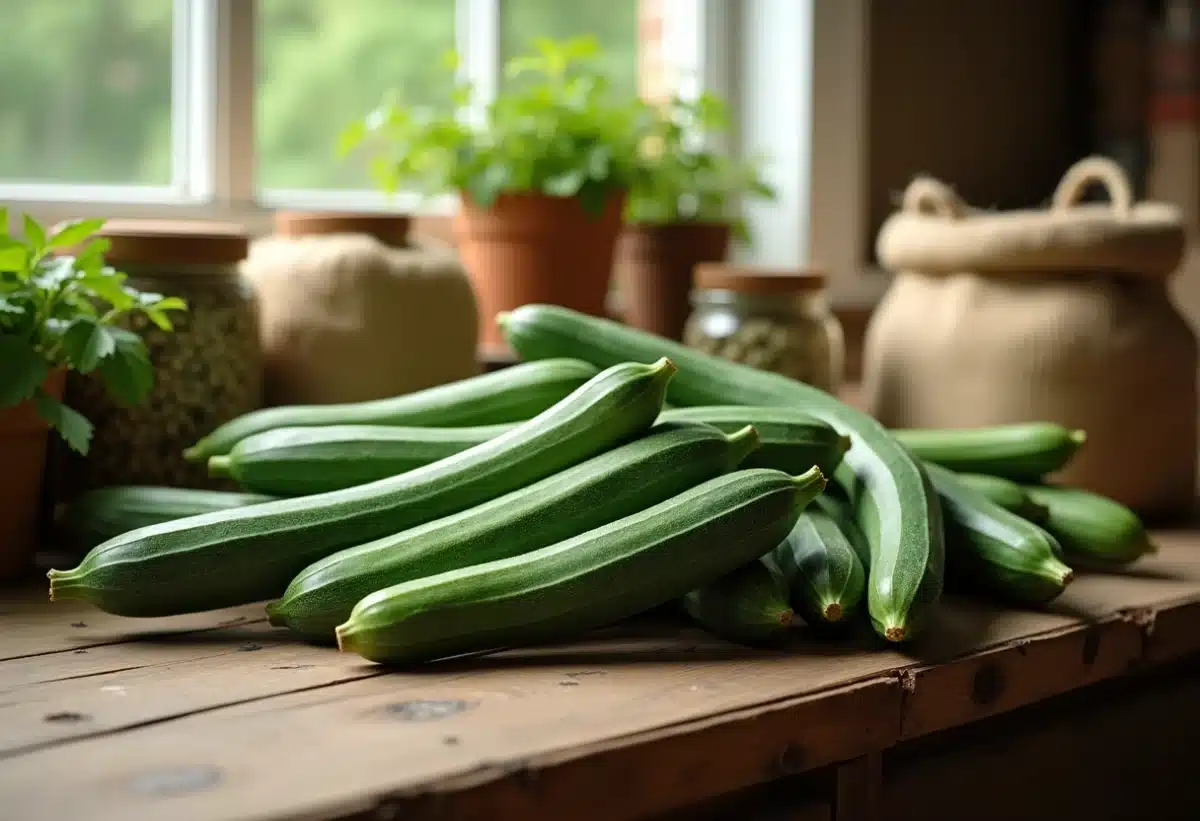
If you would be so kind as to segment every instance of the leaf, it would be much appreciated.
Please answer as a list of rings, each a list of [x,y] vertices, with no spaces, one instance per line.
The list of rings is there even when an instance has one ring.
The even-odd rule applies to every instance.
[[[34,396],[34,402],[39,415],[55,428],[71,448],[82,455],[87,455],[93,432],[93,425],[83,416],[44,391],[39,387]]]
[[[15,240],[10,244],[5,244],[10,238],[0,238],[0,271],[22,272],[27,268],[28,249],[25,244]]]
[[[28,243],[32,246],[35,256],[40,255],[46,246],[46,237],[43,227],[30,214],[24,214],[24,233]]]
[[[104,226],[105,219],[83,219],[68,222],[50,237],[45,246],[50,249],[68,247],[82,242]]]
[[[56,257],[55,258],[45,259],[38,263],[33,279],[37,287],[45,291],[56,291],[63,285],[79,275],[74,266],[74,257]]]
[[[116,350],[112,355],[101,361],[98,369],[109,395],[118,403],[128,406],[137,404],[147,395],[153,385],[153,368],[146,354],[145,347],[139,337],[122,329],[110,329],[113,333],[117,346]]]
[[[61,340],[62,349],[72,367],[81,373],[89,373],[95,369],[103,359],[113,354],[116,349],[116,341],[109,329],[92,317],[80,317],[70,322]]]
[[[75,257],[75,265],[77,269],[89,274],[100,273],[103,267],[103,256],[111,247],[111,242],[103,237],[90,241],[80,253]]]
[[[87,274],[75,283],[79,289],[108,302],[116,309],[120,311],[127,311],[135,305],[134,298],[127,292],[124,283],[125,275],[114,272],[108,273]]]
[[[9,233],[8,209],[4,206],[0,206],[0,235],[7,236]]]
[[[48,365],[43,356],[25,339],[4,333],[0,338],[0,363],[5,364],[0,374],[0,407],[15,405],[31,397],[47,377]]]
[[[187,311],[187,304],[184,299],[177,297],[167,297],[161,299],[152,306],[161,311]]]
[[[578,168],[547,178],[542,186],[543,192],[552,196],[567,197],[575,196],[580,190],[586,179],[586,172]]]

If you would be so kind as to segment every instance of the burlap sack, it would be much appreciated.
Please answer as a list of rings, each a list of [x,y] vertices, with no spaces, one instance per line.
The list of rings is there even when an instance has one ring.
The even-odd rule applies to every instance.
[[[1058,480],[1106,494],[1148,515],[1173,514],[1193,504],[1197,455],[1197,343],[1192,331],[1168,296],[1167,280],[1182,258],[1185,240],[1181,215],[1169,206],[1154,203],[1132,204],[1129,184],[1117,164],[1091,157],[1068,171],[1047,210],[991,213],[968,208],[948,187],[928,178],[916,179],[906,193],[902,209],[885,223],[876,242],[879,259],[897,275],[868,327],[864,357],[864,397],[872,413],[889,427],[966,427],[1047,419],[1087,430],[1088,441]],[[1081,192],[1094,181],[1107,185],[1112,204],[1077,205]]]
[[[475,375],[480,372],[476,352],[477,326],[474,296],[461,264],[448,248],[422,244],[395,249],[366,234],[332,234],[320,236],[270,236],[255,241],[242,269],[259,293],[267,404],[354,402],[402,394]]]

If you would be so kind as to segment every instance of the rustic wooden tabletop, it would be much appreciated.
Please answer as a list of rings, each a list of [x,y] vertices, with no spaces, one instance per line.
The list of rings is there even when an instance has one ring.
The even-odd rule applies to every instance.
[[[0,592],[0,817],[9,821],[76,821],[403,818],[640,818],[789,774],[806,771],[1183,657],[1200,649],[1200,533],[1157,532],[1161,551],[1124,576],[1085,575],[1047,612],[1025,612],[950,598],[921,641],[904,653],[878,646],[869,636],[819,642],[799,634],[791,647],[770,652],[736,648],[669,620],[636,622],[596,634],[584,642],[390,671],[334,650],[307,646],[266,625],[258,606],[152,621],[119,619],[81,605],[46,602],[43,589]]]

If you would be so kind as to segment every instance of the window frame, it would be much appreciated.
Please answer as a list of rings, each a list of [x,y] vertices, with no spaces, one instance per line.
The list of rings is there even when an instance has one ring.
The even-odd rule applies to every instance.
[[[747,217],[758,243],[734,253],[742,261],[785,267],[817,265],[829,274],[835,302],[873,302],[881,291],[880,277],[870,273],[863,257],[866,212],[867,40],[870,0],[662,0],[663,48],[684,93],[712,90],[727,98],[741,128],[721,147],[734,152],[761,151],[773,158],[766,174],[782,195],[777,203],[749,205]],[[76,185],[57,183],[0,183],[0,202],[46,221],[89,216],[195,218],[239,222],[255,234],[269,229],[271,215],[279,208],[378,210],[404,210],[421,216],[453,214],[457,197],[423,199],[413,194],[352,191],[257,190],[254,152],[256,0],[174,0],[175,49],[172,81],[185,91],[172,97],[173,184],[169,186]],[[494,97],[499,81],[501,0],[457,0],[456,45],[462,56],[461,72],[476,85],[481,106]]]

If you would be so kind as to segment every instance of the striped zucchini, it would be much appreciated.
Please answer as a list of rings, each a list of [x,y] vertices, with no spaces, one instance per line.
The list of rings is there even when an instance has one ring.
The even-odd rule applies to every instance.
[[[232,509],[274,500],[273,497],[257,494],[170,487],[126,485],[105,487],[86,491],[65,506],[57,522],[57,529],[75,546],[87,549],[132,530],[151,525],[205,513]]]
[[[947,564],[950,577],[970,587],[981,587],[1005,599],[1022,604],[1043,604],[1057,597],[1072,580],[1074,572],[1062,561],[1062,549],[1054,537],[1040,527],[993,503],[989,499],[960,483],[954,473],[931,463],[926,468],[942,500],[947,534]]]
[[[734,469],[758,444],[753,427],[727,435],[710,426],[690,423],[659,423],[643,438],[609,451],[532,484],[456,514],[334,554],[311,565],[294,578],[278,601],[267,606],[271,624],[287,627],[314,641],[333,640],[335,626],[345,621],[355,603],[373,591],[410,580],[484,562],[511,557],[553,544],[670,498],[702,482]]]
[[[871,565],[868,577],[868,609],[876,631],[890,641],[904,641],[914,636],[941,596],[944,566],[943,526],[938,498],[920,464],[873,418],[840,402],[830,394],[784,377],[714,357],[652,334],[556,306],[526,305],[498,318],[509,343],[523,359],[534,360],[565,356],[577,357],[601,366],[624,360],[647,361],[669,355],[681,369],[669,388],[668,401],[682,407],[728,404],[784,407],[800,410],[827,423],[854,441],[843,460],[857,478],[845,489],[855,509],[855,517],[871,549]]]
[[[959,483],[984,496],[994,503],[1027,520],[1039,524],[1044,523],[1048,516],[1048,508],[1033,501],[1025,490],[1016,482],[1001,477],[982,474],[966,473],[955,473]]]
[[[92,549],[75,569],[49,571],[51,598],[81,598],[120,616],[160,616],[219,608],[279,597],[295,574],[324,556],[482,503],[564,469],[644,433],[658,416],[665,389],[676,369],[665,357],[652,365],[625,363],[607,369],[543,413],[497,438],[456,455],[408,473],[353,488],[186,518],[129,532]]]
[[[771,469],[736,470],[655,505],[570,539],[520,556],[489,562],[385,588],[362,599],[336,631],[339,647],[375,662],[402,663],[569,638],[672,601],[765,554],[789,531],[802,509],[824,488],[825,480],[816,467],[797,478]]]
[[[308,495],[342,489],[405,473],[476,446],[510,430],[514,425],[502,425],[450,428],[336,425],[317,427],[280,428],[252,435],[238,442],[228,454],[210,457],[208,465],[210,475],[231,477],[247,490],[280,496]]]
[[[844,622],[859,609],[866,587],[866,565],[869,561],[869,550],[855,524],[848,503],[833,493],[825,493],[802,514],[790,533],[773,552],[771,558],[786,582],[791,603],[810,625],[816,627]]]
[[[918,458],[961,473],[977,473],[1001,477],[1020,482],[1033,482],[1064,467],[1086,440],[1085,432],[1049,422],[1032,422],[1028,423],[959,429],[895,429],[892,434]]]
[[[238,417],[220,426],[186,450],[184,455],[189,461],[206,462],[213,456],[226,454],[241,440],[253,434],[282,427],[307,427],[331,425],[397,425],[443,427],[466,427],[525,421],[560,401],[596,375],[596,368],[582,361],[559,358],[554,360],[525,364],[394,397],[357,403],[274,407],[256,410]]]
[[[1048,515],[1043,527],[1057,538],[1071,563],[1081,568],[1102,570],[1122,567],[1156,551],[1139,516],[1124,505],[1101,495],[1080,489],[1045,485],[1028,485],[1023,487],[1033,501],[1046,507]]]
[[[788,599],[786,588],[777,572],[762,559],[757,559],[726,574],[715,581],[686,594],[683,599],[683,608],[698,624],[714,635],[731,642],[753,646],[774,642],[789,633],[793,620],[793,611]]]
[[[661,421],[694,421],[713,425],[728,432],[751,424],[760,437],[760,447],[748,456],[743,467],[768,467],[796,474],[801,473],[816,464],[825,476],[832,476],[851,445],[850,438],[840,433],[829,424],[804,413],[789,408],[726,405],[684,408],[663,411]]]

